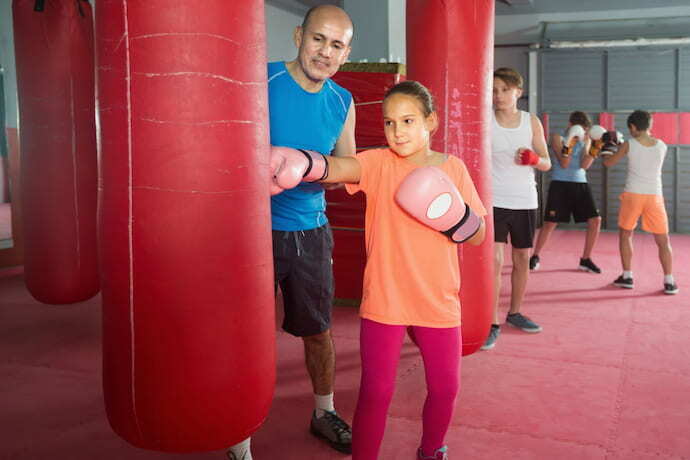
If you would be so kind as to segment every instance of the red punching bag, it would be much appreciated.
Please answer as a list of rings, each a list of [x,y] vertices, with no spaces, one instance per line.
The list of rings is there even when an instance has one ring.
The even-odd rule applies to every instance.
[[[215,450],[237,443],[256,431],[267,415],[275,383],[275,337],[272,250],[269,195],[267,82],[266,77],[264,5],[262,0],[229,1],[225,0],[99,0],[96,15],[101,186],[99,208],[99,236],[102,264],[103,304],[103,381],[107,415],[113,430],[133,445],[148,449],[173,452]]]
[[[492,319],[494,300],[493,259],[493,224],[491,210],[491,155],[489,131],[491,116],[491,97],[493,58],[494,0],[450,0],[431,3],[424,0],[407,0],[407,79],[419,81],[430,89],[435,98],[441,124],[432,142],[433,149],[457,156],[464,161],[485,207],[490,214],[486,217],[487,233],[485,242],[479,246],[459,245],[462,287],[461,291],[463,356],[477,351],[487,337]]]
[[[25,247],[24,251],[25,281],[29,292],[39,301],[52,304],[72,303],[92,298],[99,290],[98,262],[96,237],[97,181],[97,161],[94,104],[93,22],[91,8],[87,1],[63,0],[40,1],[32,0],[13,0],[13,12],[18,96],[21,167],[20,184]]]

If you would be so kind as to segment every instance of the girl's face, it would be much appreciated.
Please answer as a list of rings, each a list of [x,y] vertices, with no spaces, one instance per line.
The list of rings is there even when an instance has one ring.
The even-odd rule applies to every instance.
[[[398,93],[390,96],[383,102],[384,130],[389,147],[398,155],[402,157],[409,157],[419,154],[424,155],[428,153],[431,134],[437,125],[437,117],[435,113],[425,116],[420,103],[415,97]]]
[[[502,79],[494,78],[493,83],[493,106],[495,110],[508,110],[517,108],[517,101],[522,94],[522,90],[516,87],[508,86]]]

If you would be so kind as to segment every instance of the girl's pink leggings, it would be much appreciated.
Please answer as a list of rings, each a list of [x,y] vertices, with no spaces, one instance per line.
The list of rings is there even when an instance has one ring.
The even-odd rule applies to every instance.
[[[383,324],[362,318],[360,336],[360,349],[362,368],[360,391],[353,423],[353,460],[376,460],[384,432],[388,410],[394,391],[396,374],[401,348],[407,327]],[[423,430],[421,446],[425,455],[432,455],[434,451],[442,446],[453,412],[455,401],[460,385],[460,366],[461,338],[460,327],[448,328],[433,328],[412,326],[412,334],[421,352],[424,364],[427,387],[427,395],[423,410]]]

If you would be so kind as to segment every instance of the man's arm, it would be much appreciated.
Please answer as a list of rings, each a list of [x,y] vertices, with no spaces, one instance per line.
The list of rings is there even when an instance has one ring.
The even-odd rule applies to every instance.
[[[592,146],[592,141],[590,137],[586,135],[584,142],[584,146],[582,152],[582,156],[580,166],[582,169],[586,170],[593,164],[594,158],[593,156],[589,154],[590,150]]]
[[[340,136],[336,142],[332,155],[341,157],[344,156],[354,156],[356,152],[355,147],[356,147],[355,138],[355,124],[356,118],[354,106],[354,99],[353,99],[348,110],[348,113]]]
[[[552,133],[550,137],[550,145],[560,165],[563,169],[567,169],[572,158],[568,155],[566,156],[562,155],[563,143],[563,137],[556,133]]]
[[[603,157],[603,163],[606,167],[610,167],[616,164],[628,153],[629,149],[629,142],[625,141],[622,145],[619,146],[617,153],[612,155],[608,155]]]
[[[543,171],[548,171],[551,167],[551,162],[549,156],[548,150],[546,145],[543,127],[539,119],[535,115],[530,115],[531,120],[533,136],[532,142],[534,150],[540,158],[539,162],[533,168]]]

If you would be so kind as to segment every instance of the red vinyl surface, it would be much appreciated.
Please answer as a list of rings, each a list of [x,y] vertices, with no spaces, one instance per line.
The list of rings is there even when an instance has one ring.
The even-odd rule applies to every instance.
[[[491,213],[491,171],[489,135],[491,102],[491,78],[493,66],[494,3],[478,0],[452,0],[440,3],[431,9],[425,0],[407,0],[407,52],[408,80],[418,80],[429,88],[435,98],[441,124],[433,139],[432,148],[457,156],[465,162],[482,201],[490,214],[486,217],[487,231],[485,242],[479,246],[459,245],[462,284],[461,288],[463,355],[477,351],[486,338],[491,323],[494,297],[493,266],[493,229]]]
[[[652,135],[668,144],[679,144],[679,121],[680,113],[659,113],[652,113],[653,123],[651,131]]]
[[[326,191],[328,220],[333,228],[334,242],[333,267],[335,282],[335,297],[341,299],[361,299],[363,274],[366,261],[364,234],[365,197],[363,193],[349,195],[343,187]],[[338,72],[333,79],[339,84],[351,92],[356,105],[356,127],[355,131],[357,150],[387,145],[383,130],[382,111],[382,102],[385,92],[392,86],[406,78],[400,74],[372,72]]]
[[[610,113],[599,113],[599,124],[607,130],[612,130],[616,129],[621,130],[621,126],[616,126],[615,114]],[[628,135],[627,131],[623,133],[626,138]],[[624,128],[626,127],[622,126]]]
[[[201,3],[178,0],[122,1],[99,1],[96,18],[102,186],[99,222],[103,283],[103,380],[106,409],[110,425],[121,437],[137,447],[172,452],[187,452],[220,449],[241,441],[260,427],[270,407],[275,383],[275,320],[269,201],[268,132],[264,10],[263,1],[230,2],[223,0],[207,0]]]
[[[385,91],[406,78],[399,73],[363,72],[342,72],[336,73],[332,79],[351,92],[355,101],[356,111],[356,144],[359,149],[366,148],[379,147],[387,145],[383,130],[382,109],[382,102]]]
[[[680,128],[679,144],[690,145],[690,113],[679,113],[679,130]]]
[[[20,123],[21,187],[23,224],[25,279],[28,290],[39,301],[51,304],[66,304],[89,299],[99,291],[96,227],[97,193],[97,159],[94,114],[94,71],[92,14],[88,3],[69,0],[46,2],[43,12],[34,11],[35,0],[13,0],[13,10],[18,99]]]

